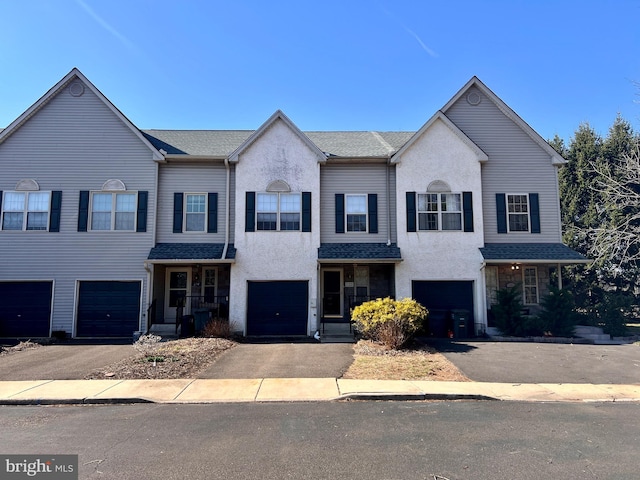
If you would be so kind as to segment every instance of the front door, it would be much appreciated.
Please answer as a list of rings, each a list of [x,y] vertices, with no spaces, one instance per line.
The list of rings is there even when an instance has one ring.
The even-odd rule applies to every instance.
[[[184,306],[183,314],[188,314],[188,306],[185,301],[186,297],[190,295],[191,275],[191,268],[168,268],[166,276],[165,301],[164,317],[166,323],[172,323],[176,322],[177,307],[180,305]]]
[[[322,315],[325,317],[339,318],[343,316],[343,301],[342,278],[342,269],[325,269],[322,274],[323,304],[323,310]]]

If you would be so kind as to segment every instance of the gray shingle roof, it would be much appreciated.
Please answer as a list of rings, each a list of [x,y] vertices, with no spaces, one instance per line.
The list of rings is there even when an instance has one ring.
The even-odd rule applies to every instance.
[[[491,243],[480,249],[485,260],[490,261],[522,261],[533,260],[537,261],[546,260],[564,263],[580,263],[588,261],[587,258],[563,244],[559,243],[507,243],[503,244]]]
[[[254,132],[246,130],[146,130],[142,132],[155,148],[165,150],[168,154],[179,155],[193,155],[219,157],[225,157],[229,155],[245,141]],[[330,156],[363,158],[378,157],[386,157],[400,149],[411,137],[415,132],[333,131],[335,132],[304,132],[313,143],[322,151]]]
[[[388,246],[384,243],[323,243],[318,250],[318,258],[321,260],[337,259],[352,260],[378,260],[382,259],[395,260],[401,260],[401,254],[400,250],[395,243]]]
[[[160,243],[150,250],[148,260],[204,260],[221,259],[222,253],[224,248],[224,244],[204,243]],[[226,259],[235,259],[236,250],[231,243],[227,249]]]

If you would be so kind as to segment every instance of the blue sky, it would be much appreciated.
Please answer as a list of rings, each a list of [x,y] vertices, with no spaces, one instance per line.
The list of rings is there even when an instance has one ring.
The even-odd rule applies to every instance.
[[[604,136],[619,113],[640,131],[640,0],[528,0],[524,1],[336,0],[309,1],[209,0],[4,0],[0,5],[0,127],[10,123],[75,66],[79,68],[137,127],[165,129],[256,129],[277,109],[281,109],[303,130],[417,130],[475,74],[547,140],[557,134],[567,142],[581,123],[586,122]]]

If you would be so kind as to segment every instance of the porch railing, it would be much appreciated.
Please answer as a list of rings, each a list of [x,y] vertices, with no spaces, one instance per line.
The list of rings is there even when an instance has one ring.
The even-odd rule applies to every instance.
[[[208,310],[213,318],[222,319],[228,319],[229,311],[229,296],[212,296],[206,295],[204,296],[188,296],[182,297],[182,301],[181,305],[178,305],[177,311],[181,315],[175,319],[178,324],[181,320],[182,315],[192,314],[197,310]]]
[[[149,306],[147,310],[147,330],[148,332],[151,328],[156,319],[157,305],[157,299],[154,299]]]

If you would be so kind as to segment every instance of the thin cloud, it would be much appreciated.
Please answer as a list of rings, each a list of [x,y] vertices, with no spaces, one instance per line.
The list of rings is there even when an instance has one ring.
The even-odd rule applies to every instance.
[[[380,9],[389,17],[394,21],[403,29],[416,40],[422,49],[429,55],[434,58],[437,58],[438,56],[437,52],[436,52],[425,44],[421,38],[414,31],[410,29],[388,10],[381,5],[379,5]]]
[[[121,42],[128,48],[132,50],[137,50],[134,44],[131,42],[123,35],[114,28],[102,18],[90,7],[82,0],[76,0],[76,3],[82,7],[87,13],[107,31],[115,37]]]

